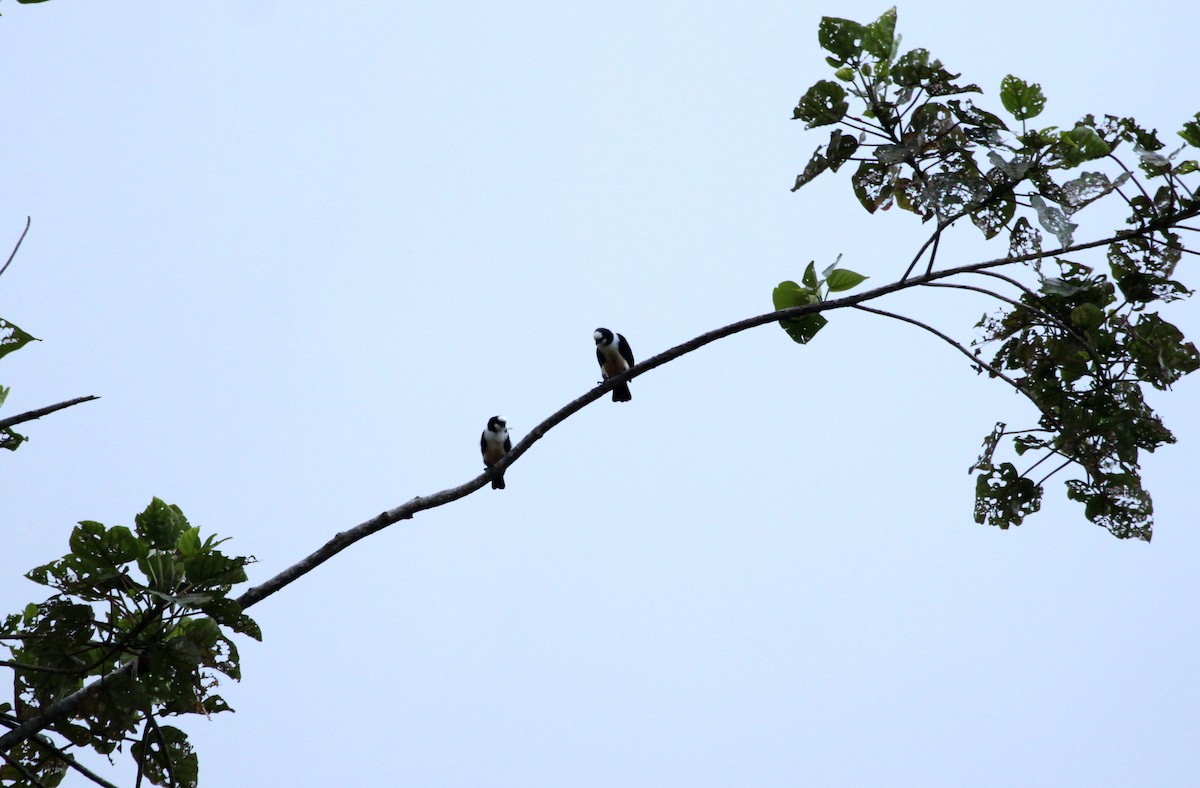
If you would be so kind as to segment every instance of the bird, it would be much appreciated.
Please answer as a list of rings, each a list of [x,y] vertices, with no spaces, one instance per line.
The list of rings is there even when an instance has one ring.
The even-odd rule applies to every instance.
[[[596,345],[596,355],[605,380],[620,374],[636,364],[629,344],[625,337],[606,328],[597,328],[593,334]],[[627,402],[633,399],[627,382],[623,382],[613,388],[613,402]]]
[[[499,416],[494,416],[489,421],[485,430],[482,434],[480,443],[484,466],[489,469],[502,459],[512,448],[505,420]],[[506,489],[502,473],[492,480],[492,489]]]

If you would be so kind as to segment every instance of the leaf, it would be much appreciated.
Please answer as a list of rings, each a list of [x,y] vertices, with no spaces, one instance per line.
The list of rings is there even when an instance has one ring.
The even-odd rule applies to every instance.
[[[815,261],[810,261],[802,277],[802,283],[805,289],[809,291],[815,292],[818,285],[818,281],[815,269]],[[798,305],[811,302],[807,300],[801,300],[792,305]]]
[[[802,173],[798,175],[792,191],[795,191],[828,169],[836,172],[844,162],[853,156],[858,147],[858,141],[852,136],[844,133],[839,129],[834,129],[831,133],[830,141],[824,152],[819,148],[814,153]]]
[[[975,517],[977,523],[997,526],[1003,529],[1020,525],[1025,517],[1039,510],[1043,489],[1031,480],[1019,475],[1012,463],[1003,463],[977,475]]]
[[[172,726],[162,725],[156,730],[151,730],[148,736],[133,743],[131,747],[133,757],[142,764],[146,778],[154,785],[172,785],[181,788],[198,788],[198,757],[183,731]]]
[[[1002,80],[1000,96],[1002,103],[1007,111],[1019,120],[1027,120],[1035,117],[1041,113],[1044,108],[1046,99],[1042,92],[1039,84],[1030,84],[1012,75],[1008,75]]]
[[[30,342],[39,340],[5,319],[0,318],[0,358],[23,347]]]
[[[948,100],[946,103],[960,123],[972,125],[991,130],[1008,130],[1007,126],[999,117],[992,113],[974,106],[973,102],[969,100]]]
[[[1033,160],[1027,156],[1015,155],[1012,161],[1006,161],[994,151],[989,151],[988,156],[989,162],[1010,181],[1017,182],[1024,178],[1025,174],[1033,164]]]
[[[179,538],[176,544],[176,549],[183,557],[192,557],[198,555],[201,549],[201,545],[199,537],[199,527],[192,527],[182,533]]]
[[[861,203],[869,212],[873,213],[880,207],[888,203],[891,197],[895,172],[894,166],[867,162],[862,162],[852,178],[854,193]]]
[[[1085,515],[1088,520],[1107,529],[1115,536],[1122,539],[1136,538],[1148,542],[1152,539],[1153,521],[1153,506],[1150,496],[1143,488],[1138,473],[1124,473],[1098,474],[1094,481],[1071,480],[1067,482],[1068,498],[1085,503]]]
[[[1055,235],[1061,247],[1065,248],[1071,245],[1074,231],[1079,226],[1067,220],[1066,215],[1061,209],[1055,206],[1048,205],[1040,195],[1031,195],[1030,202],[1037,212],[1040,224],[1049,232]]]
[[[773,303],[777,311],[798,306],[819,303],[820,299],[815,289],[805,288],[792,281],[784,281],[773,290]],[[805,344],[828,322],[819,312],[798,317],[780,319],[780,325],[796,343]],[[810,263],[809,270],[814,269],[814,264]]]
[[[982,231],[987,239],[995,237],[1012,219],[1015,214],[1016,203],[1012,193],[1008,192],[1003,194],[974,210],[970,214],[972,222]]]
[[[1194,344],[1186,341],[1182,332],[1175,326],[1153,313],[1143,313],[1139,317],[1136,324],[1130,327],[1130,339],[1127,344],[1129,354],[1135,363],[1135,369],[1138,379],[1149,382],[1156,388],[1162,390],[1170,388],[1179,378],[1200,368],[1200,354]]]
[[[1185,140],[1189,146],[1200,148],[1200,113],[1196,113],[1195,120],[1185,122],[1184,126],[1177,134]]]
[[[247,635],[258,641],[262,641],[262,634],[258,624],[243,612],[242,607],[233,599],[227,597],[215,600],[202,606],[201,610],[219,624],[227,627],[236,632]]]
[[[802,172],[797,175],[796,179],[791,191],[796,191],[806,184],[814,179],[829,168],[829,162],[821,148],[818,148],[812,155],[809,161]]]
[[[190,526],[179,507],[167,504],[156,496],[147,508],[134,518],[138,535],[153,547],[164,550],[174,551],[179,538]]]
[[[1131,176],[1128,172],[1122,173],[1116,181],[1110,182],[1106,174],[1099,172],[1085,172],[1076,178],[1063,184],[1062,189],[1067,201],[1065,206],[1073,213],[1125,184]]]
[[[821,80],[814,84],[803,96],[794,110],[793,118],[807,121],[806,129],[838,122],[844,117],[849,108],[845,89],[835,82],[827,80]]]
[[[1067,167],[1074,167],[1086,161],[1103,157],[1111,153],[1112,147],[1099,136],[1094,128],[1079,123],[1070,131],[1060,133],[1058,151]]]
[[[7,427],[0,428],[0,449],[6,449],[14,452],[24,441],[28,440],[27,436],[22,435]]]
[[[851,289],[867,279],[868,277],[846,269],[836,269],[828,275],[826,282],[830,292],[842,292]]]
[[[992,462],[992,458],[1000,440],[1004,433],[1007,425],[1003,422],[997,422],[991,433],[985,437],[981,453],[975,463],[970,466],[967,473],[973,473],[977,470],[991,471],[993,467]]]
[[[863,50],[864,27],[859,23],[850,20],[832,17],[822,17],[818,31],[818,44],[834,57],[828,59],[837,62],[833,65],[841,65],[859,56]]]
[[[895,29],[897,18],[896,6],[893,6],[876,20],[865,27],[862,37],[862,48],[880,61],[889,62],[895,55],[896,43]]]

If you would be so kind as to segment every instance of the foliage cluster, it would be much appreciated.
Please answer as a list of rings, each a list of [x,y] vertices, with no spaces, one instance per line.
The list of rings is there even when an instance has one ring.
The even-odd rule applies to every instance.
[[[27,572],[28,579],[55,590],[46,600],[6,617],[0,625],[0,640],[12,653],[14,703],[0,703],[0,716],[15,724],[35,718],[45,709],[80,690],[88,678],[105,677],[103,689],[81,703],[73,719],[55,723],[48,728],[69,742],[68,747],[90,747],[105,755],[128,746],[142,776],[155,785],[196,786],[199,762],[183,731],[158,720],[188,714],[210,715],[231,709],[217,693],[221,676],[240,679],[238,650],[228,635],[235,632],[261,640],[260,630],[229,594],[232,585],[246,581],[245,567],[253,558],[224,555],[215,536],[201,540],[200,529],[189,524],[179,508],[156,499],[135,518],[135,528],[83,521],[72,531],[67,555]],[[0,784],[18,784],[33,774],[45,786],[59,783],[71,762],[42,735],[25,739],[6,754],[8,762],[0,768]]]
[[[977,369],[1011,383],[1037,407],[1037,425],[1011,430],[1000,422],[987,437],[977,462],[975,520],[1007,529],[1040,508],[1045,480],[1070,466],[1081,475],[1066,482],[1068,498],[1082,502],[1086,517],[1120,538],[1151,539],[1153,506],[1140,474],[1139,454],[1175,440],[1145,400],[1145,388],[1166,389],[1200,365],[1198,350],[1158,309],[1192,294],[1176,277],[1178,263],[1187,250],[1181,236],[1200,211],[1196,187],[1197,161],[1179,156],[1187,146],[1200,147],[1200,112],[1178,132],[1185,144],[1170,153],[1155,131],[1147,131],[1131,118],[1086,115],[1068,128],[1031,126],[1047,105],[1040,86],[1010,75],[1000,83],[999,99],[1008,121],[967,97],[982,92],[976,84],[963,83],[924,48],[901,53],[894,7],[869,25],[827,16],[820,24],[819,39],[835,78],[818,81],[800,98],[793,115],[811,128],[834,125],[828,143],[818,148],[796,180],[793,190],[852,161],[857,164],[850,181],[858,201],[869,212],[898,208],[934,225],[930,236],[898,281],[985,293],[997,300],[999,310],[980,319],[973,343]],[[988,239],[1007,240],[1007,254],[995,260],[956,269],[936,267],[941,234],[965,218]],[[1076,243],[1074,217],[1081,209],[1108,197],[1124,205],[1124,226],[1098,242]],[[1028,468],[995,458],[1004,437],[1017,457],[1029,456]],[[1058,248],[1043,251],[1043,232],[1053,237]],[[784,325],[796,341],[811,339]],[[1079,256],[1086,252],[1104,255],[1098,262]],[[1017,269],[1012,275],[993,270],[1010,266]],[[924,273],[913,271],[927,255]],[[1133,167],[1117,155],[1124,149]],[[1035,474],[1048,461],[1049,473]]]

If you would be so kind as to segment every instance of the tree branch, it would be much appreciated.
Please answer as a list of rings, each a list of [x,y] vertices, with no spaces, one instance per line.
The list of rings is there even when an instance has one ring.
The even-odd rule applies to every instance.
[[[30,228],[32,218],[27,216],[27,223],[21,235],[4,265],[0,269],[0,275],[2,275],[14,258],[21,244],[25,238]]]
[[[891,318],[917,326],[940,338],[966,356],[972,361],[973,365],[986,370],[992,375],[1001,379],[1031,400],[1041,411],[1042,407],[1029,391],[1019,383],[992,365],[973,354],[964,346],[942,332],[923,322],[903,315],[858,304],[853,308]]]
[[[0,420],[0,430],[23,422],[37,419],[54,412],[88,401],[99,399],[99,396],[89,395],[38,409]]]
[[[399,506],[338,534],[315,552],[261,584],[246,591],[236,601],[245,609],[259,602],[300,578],[354,543],[399,521],[410,519],[417,513],[453,502],[479,489],[514,463],[552,428],[617,386],[715,341],[752,328],[786,319],[853,306],[896,292],[961,274],[1077,252],[1148,234],[1200,214],[1199,204],[1194,209],[1142,227],[1120,232],[1108,237],[1055,250],[994,259],[928,273],[909,279],[902,279],[869,291],[832,300],[757,315],[705,333],[641,362],[620,375],[610,378],[561,408],[536,426],[493,467],[463,484],[426,496],[418,496]],[[0,752],[4,752],[21,741],[75,712],[83,701],[132,670],[137,660],[131,660],[74,693],[44,709],[40,714],[0,737]],[[968,352],[974,364],[982,363]]]

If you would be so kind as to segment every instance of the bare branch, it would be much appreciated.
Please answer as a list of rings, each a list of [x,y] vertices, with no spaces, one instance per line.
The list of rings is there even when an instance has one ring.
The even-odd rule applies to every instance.
[[[63,409],[88,401],[99,399],[99,396],[89,395],[42,408],[13,416],[6,419],[0,420],[0,430],[20,423],[37,419]]]
[[[31,217],[27,217],[27,223],[21,235],[9,256],[3,267],[0,267],[0,275],[2,275],[14,258],[21,244],[29,231],[31,223]]]
[[[854,308],[864,311],[899,320],[917,326],[937,336],[969,358],[975,366],[985,369],[992,375],[1005,381],[1016,390],[1026,396],[1036,406],[1041,410],[1042,406],[1025,387],[992,365],[972,353],[964,346],[949,336],[927,324],[913,318],[883,310],[856,304]]]
[[[703,334],[639,363],[620,375],[610,378],[560,409],[536,426],[499,462],[486,472],[460,485],[426,496],[418,496],[399,506],[338,534],[315,552],[258,586],[252,587],[236,600],[245,609],[277,592],[356,542],[394,523],[412,518],[417,513],[453,502],[481,488],[495,476],[503,473],[551,429],[616,386],[713,342],[746,330],[785,319],[854,306],[889,294],[953,276],[1087,250],[1130,238],[1143,236],[1200,214],[1199,204],[1194,209],[1142,227],[1120,232],[1106,238],[1049,251],[994,259],[928,273],[911,279],[904,279],[855,295],[763,314],[736,322]],[[133,669],[137,660],[131,660],[64,699],[42,710],[40,714],[0,737],[0,753],[75,712],[82,702]],[[943,336],[981,366],[986,365],[952,340]],[[1014,381],[1002,375],[997,375],[1018,390],[1023,390]]]

